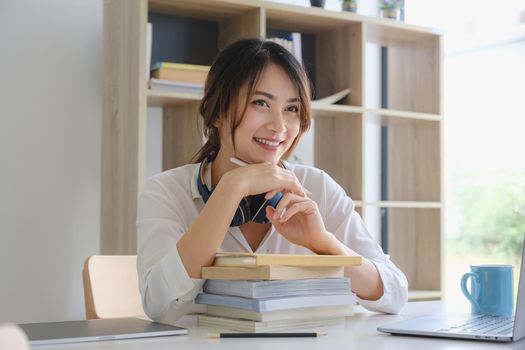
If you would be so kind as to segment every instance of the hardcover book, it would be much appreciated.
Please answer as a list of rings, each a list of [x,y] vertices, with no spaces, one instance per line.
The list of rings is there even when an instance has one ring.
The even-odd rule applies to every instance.
[[[317,267],[324,266],[352,266],[361,265],[361,256],[327,255],[312,255],[274,254],[231,253],[220,253],[216,255],[213,265],[227,267],[225,266],[249,267],[281,265],[292,266],[313,266]]]
[[[262,266],[253,268],[241,267],[227,267],[212,266],[208,267],[203,267],[201,271],[201,277],[204,279],[229,280],[290,280],[308,278],[344,277],[344,267],[315,267],[281,266]]]
[[[326,306],[347,305],[354,305],[356,302],[356,296],[352,293],[337,295],[307,296],[301,296],[273,298],[251,299],[227,295],[218,295],[206,293],[199,293],[195,300],[195,304],[201,304],[223,306],[259,312],[265,312],[298,308]]]
[[[222,329],[228,329],[243,332],[250,332],[254,333],[282,331],[303,328],[321,327],[341,323],[344,321],[344,317],[333,317],[325,319],[288,320],[273,321],[267,322],[258,322],[256,321],[221,317],[206,315],[198,315],[198,322],[200,326],[207,326]]]
[[[316,278],[314,279],[280,280],[268,281],[222,280],[207,279],[203,287],[203,291],[212,294],[229,295],[255,299],[294,296],[323,295],[329,295],[346,294],[351,293],[351,286],[349,278]]]
[[[353,315],[353,305],[342,305],[318,307],[312,307],[264,312],[259,312],[221,306],[207,305],[207,315],[209,315],[230,318],[244,319],[261,322],[279,321],[286,320],[302,320],[319,319],[343,317]]]
[[[175,63],[159,62],[152,67],[152,77],[157,79],[175,81],[184,83],[199,84],[204,85],[206,78],[210,68],[209,66],[192,65]]]
[[[151,78],[149,82],[149,86],[151,90],[160,90],[181,93],[200,94],[201,96],[204,92],[204,85],[202,84],[185,83],[181,82]]]

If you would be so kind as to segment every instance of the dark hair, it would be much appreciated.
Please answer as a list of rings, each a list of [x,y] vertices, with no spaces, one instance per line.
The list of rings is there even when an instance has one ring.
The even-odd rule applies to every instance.
[[[240,124],[246,111],[250,97],[261,77],[261,73],[271,62],[282,68],[297,89],[299,96],[300,130],[298,135],[283,157],[288,157],[296,146],[301,135],[311,126],[311,109],[310,105],[312,88],[304,68],[287,49],[276,43],[257,38],[238,40],[229,45],[216,56],[206,79],[204,96],[200,103],[199,111],[203,119],[204,134],[207,140],[203,147],[193,156],[192,161],[197,163],[202,161],[210,154],[216,154],[220,148],[220,136],[216,125],[219,120],[230,121],[232,143],[236,129]],[[248,91],[241,115],[237,115],[237,108],[240,90],[246,83]]]

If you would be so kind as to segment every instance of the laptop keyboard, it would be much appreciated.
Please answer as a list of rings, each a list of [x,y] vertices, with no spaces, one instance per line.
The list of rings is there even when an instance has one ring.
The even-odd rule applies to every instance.
[[[483,315],[474,317],[465,322],[440,330],[441,331],[456,333],[489,334],[503,335],[507,334],[511,334],[513,329],[514,317],[509,317],[493,316]]]

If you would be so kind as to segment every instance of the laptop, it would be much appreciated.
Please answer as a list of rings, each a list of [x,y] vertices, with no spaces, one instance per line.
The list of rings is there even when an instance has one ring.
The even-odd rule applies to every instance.
[[[525,243],[522,252],[521,267],[518,288],[517,298],[514,317],[503,317],[482,315],[464,314],[454,314],[444,313],[427,315],[408,320],[401,321],[376,328],[381,332],[393,334],[469,339],[503,342],[511,342],[519,340],[525,336]]]
[[[162,324],[136,318],[123,318],[119,319],[103,319],[72,321],[18,324],[27,335],[30,345],[42,345],[81,342],[125,339],[189,334],[187,329],[169,325]]]

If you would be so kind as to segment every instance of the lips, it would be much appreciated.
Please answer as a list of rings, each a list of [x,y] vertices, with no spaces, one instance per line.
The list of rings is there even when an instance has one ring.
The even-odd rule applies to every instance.
[[[274,140],[265,139],[263,138],[259,138],[255,137],[254,140],[259,143],[265,145],[272,147],[277,147],[284,141]]]

